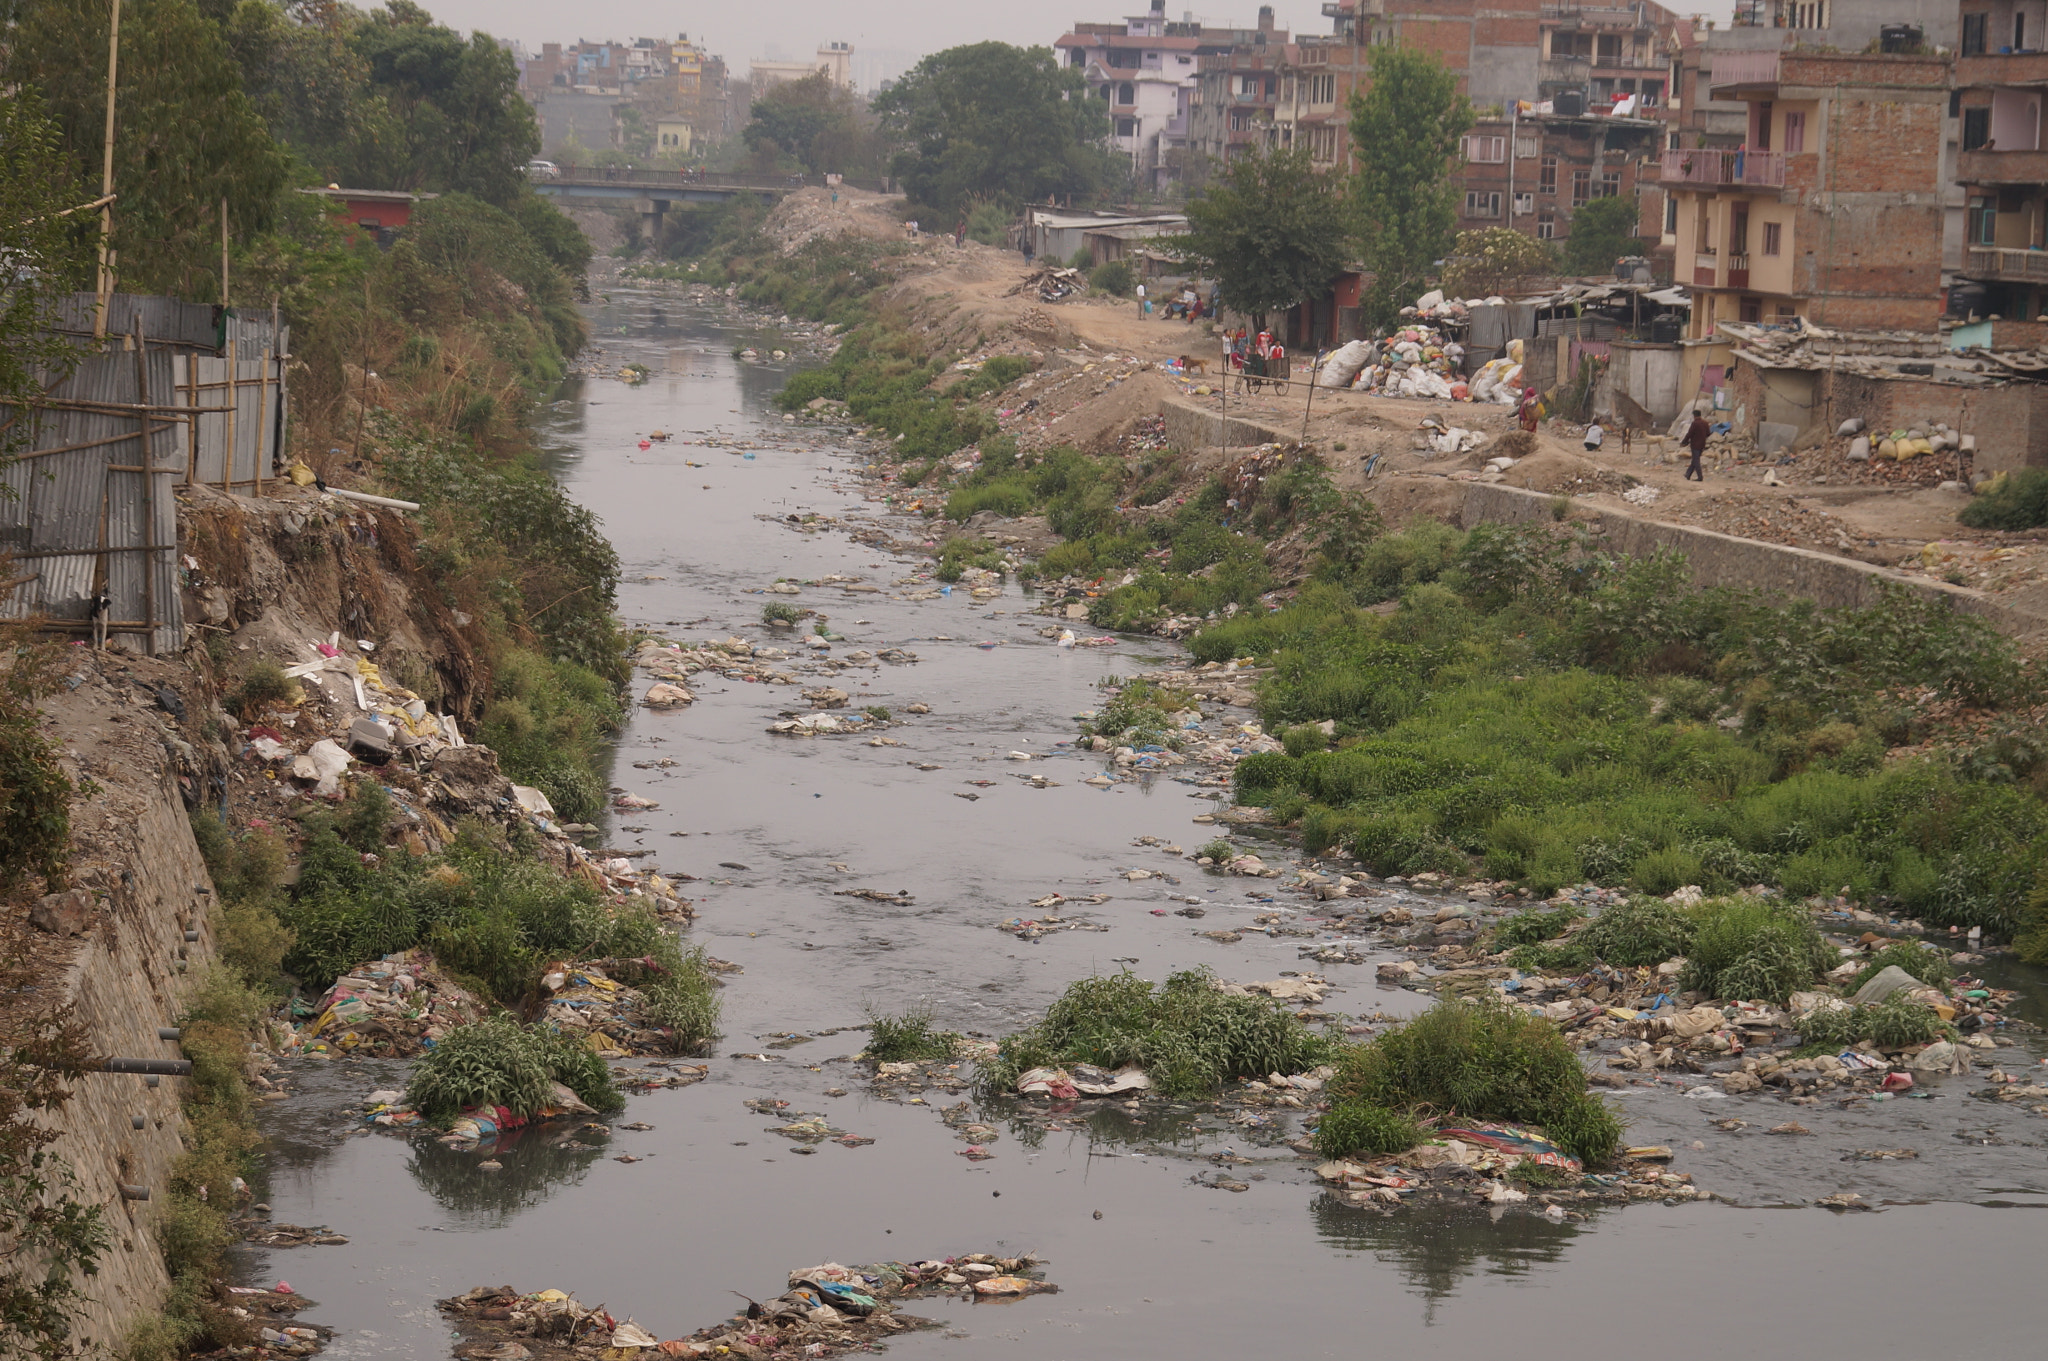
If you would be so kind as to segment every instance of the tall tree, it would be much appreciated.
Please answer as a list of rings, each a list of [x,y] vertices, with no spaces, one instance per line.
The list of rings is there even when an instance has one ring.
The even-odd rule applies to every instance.
[[[909,196],[946,216],[964,210],[970,198],[993,198],[1012,205],[1057,194],[1089,195],[1105,180],[1111,159],[1104,145],[1109,126],[1100,101],[1089,99],[1081,72],[1059,64],[1050,50],[987,42],[954,48],[929,56],[874,102],[886,133],[903,146],[892,163]]]
[[[287,174],[287,160],[243,90],[240,68],[217,26],[190,0],[123,0],[117,93],[114,235],[120,287],[199,298],[217,297],[221,201],[228,201],[232,234],[239,238],[269,227]],[[41,0],[20,6],[0,57],[0,82],[40,90],[77,183],[95,187],[100,181],[110,11],[107,0]]]
[[[84,283],[96,213],[83,208],[97,193],[78,182],[72,162],[63,156],[60,135],[31,86],[0,91],[0,258],[10,263],[4,287],[0,287],[0,405],[15,406],[40,390],[49,373],[65,371],[71,348],[48,328],[54,302]],[[0,454],[15,452],[25,444],[33,423],[10,419],[0,431]]]
[[[1395,43],[1371,49],[1371,86],[1351,100],[1351,130],[1357,157],[1356,195],[1364,262],[1375,278],[1363,301],[1370,320],[1389,321],[1420,292],[1431,264],[1450,248],[1457,218],[1456,187],[1449,176],[1460,155],[1459,140],[1474,122],[1470,101],[1457,91],[1456,78],[1432,52]]]
[[[1619,258],[1640,253],[1643,242],[1637,235],[1639,207],[1636,198],[1614,196],[1594,199],[1575,210],[1570,219],[1564,253],[1564,269],[1569,274],[1607,274]]]
[[[872,120],[855,95],[834,83],[824,72],[815,73],[805,78],[776,85],[751,105],[750,121],[742,131],[742,139],[757,153],[766,145],[799,161],[809,173],[858,173],[879,169]]]
[[[1352,242],[1344,185],[1336,176],[1316,171],[1306,149],[1272,150],[1234,159],[1186,207],[1191,230],[1172,244],[1216,273],[1222,301],[1234,310],[1251,314],[1263,330],[1268,312],[1285,309],[1323,292],[1347,263]]]

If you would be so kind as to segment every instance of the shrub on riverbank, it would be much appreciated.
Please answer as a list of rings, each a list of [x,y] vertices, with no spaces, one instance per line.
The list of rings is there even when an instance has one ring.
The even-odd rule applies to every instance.
[[[1113,1070],[1134,1064],[1144,1069],[1161,1095],[1177,1097],[1211,1096],[1227,1079],[1298,1073],[1324,1062],[1332,1053],[1332,1042],[1314,1033],[1281,1006],[1263,998],[1228,995],[1216,989],[1212,973],[1204,969],[1174,973],[1159,987],[1128,972],[1083,980],[1070,986],[1035,1026],[1001,1041],[997,1056],[977,1069],[977,1089],[985,1096],[1012,1090],[1020,1074],[1035,1067],[1083,1063]]]
[[[1958,520],[1971,528],[2016,531],[2048,525],[2048,469],[2026,468],[2001,475],[1959,511]]]
[[[2024,705],[2039,686],[2008,640],[1940,603],[1893,592],[1868,609],[1827,611],[1729,592],[1689,592],[1674,560],[1609,560],[1585,543],[1532,530],[1467,535],[1449,571],[1407,589],[1397,612],[1383,616],[1361,609],[1343,585],[1314,585],[1282,611],[1212,625],[1190,643],[1202,662],[1250,655],[1274,668],[1259,690],[1261,716],[1271,731],[1331,719],[1338,750],[1247,759],[1235,771],[1239,799],[1303,812],[1312,850],[1343,843],[1376,874],[1477,868],[1546,893],[1586,879],[1661,896],[1690,882],[1720,895],[1763,882],[1792,894],[1881,895],[1923,919],[2010,931],[2048,848],[2048,807],[2017,779],[2037,768],[2026,753],[1961,752],[1883,765],[1885,747],[1927,735],[1927,705]]]
[[[618,1110],[625,1105],[603,1060],[570,1035],[523,1025],[502,1013],[451,1031],[421,1057],[409,1079],[404,1096],[431,1123],[444,1126],[466,1108],[503,1106],[516,1116],[527,1117],[555,1101],[551,1083],[560,1082],[599,1113]]]
[[[1332,1107],[1317,1125],[1317,1151],[1325,1156],[1399,1153],[1422,1140],[1418,1116],[1456,1116],[1462,1120],[1506,1120],[1540,1125],[1555,1145],[1588,1165],[1610,1158],[1619,1142],[1623,1122],[1611,1108],[1588,1092],[1578,1057],[1554,1024],[1495,1001],[1442,1000],[1418,1017],[1367,1042],[1346,1048],[1327,1087]]]

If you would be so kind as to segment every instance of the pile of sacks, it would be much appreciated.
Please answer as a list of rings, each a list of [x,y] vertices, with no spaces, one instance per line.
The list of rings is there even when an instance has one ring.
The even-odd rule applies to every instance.
[[[1518,402],[1523,383],[1523,340],[1516,339],[1509,341],[1505,356],[1489,362],[1471,377],[1469,386],[1470,400],[1513,406]]]
[[[1865,432],[1865,424],[1859,417],[1845,421],[1838,429],[1838,435],[1850,438],[1849,461],[1867,462],[1874,458],[1904,462],[1923,455],[1955,451],[1975,453],[1976,436],[1960,434],[1944,422],[1898,429],[1873,437]]]

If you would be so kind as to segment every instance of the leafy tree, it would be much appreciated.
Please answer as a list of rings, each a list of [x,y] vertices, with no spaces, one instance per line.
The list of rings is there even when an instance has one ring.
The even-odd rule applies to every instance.
[[[408,0],[392,0],[353,32],[351,44],[367,65],[370,90],[388,109],[393,140],[367,149],[359,166],[361,186],[467,192],[503,208],[528,189],[523,167],[540,149],[540,135],[531,109],[518,92],[518,71],[510,55],[487,34],[475,32],[466,41],[452,29],[434,24],[429,12]]]
[[[1088,195],[1106,180],[1111,157],[1103,146],[1109,127],[1100,101],[1090,99],[1080,71],[1060,65],[1050,50],[988,42],[953,48],[926,58],[872,105],[887,134],[902,146],[892,164],[910,196],[947,216],[962,209],[971,196],[993,197],[1011,205],[1054,195]]]
[[[7,289],[0,291],[0,404],[13,405],[42,389],[38,374],[64,370],[71,348],[46,327],[51,307],[65,292],[84,283],[89,259],[88,245],[98,221],[97,212],[69,211],[97,196],[77,183],[73,164],[62,156],[59,129],[46,115],[33,87],[0,92],[0,257],[13,264]],[[19,450],[32,428],[28,421],[16,421],[0,432],[0,454]]]
[[[751,120],[741,132],[746,145],[758,151],[769,142],[780,152],[797,160],[812,174],[824,173],[828,167],[819,161],[814,148],[827,129],[843,119],[851,122],[853,98],[821,71],[805,78],[773,87],[751,106]]]
[[[243,89],[241,68],[219,29],[191,0],[127,0],[123,7],[117,92],[114,233],[120,287],[197,298],[217,297],[221,201],[228,201],[232,233],[239,238],[264,230],[272,222],[289,163]],[[40,0],[20,6],[0,57],[0,84],[38,89],[57,128],[70,179],[86,187],[100,184],[110,10],[104,0]]]
[[[1547,272],[1556,266],[1556,256],[1549,244],[1511,229],[1497,227],[1459,233],[1443,276],[1444,289],[1462,298],[1497,294],[1531,275]]]
[[[1285,309],[1322,292],[1347,264],[1352,243],[1342,183],[1334,176],[1316,171],[1306,150],[1288,148],[1232,159],[1219,178],[1187,204],[1190,232],[1172,244],[1217,274],[1222,302],[1236,311],[1249,313],[1263,330],[1268,312]]]
[[[1636,233],[1639,208],[1635,198],[1618,196],[1594,199],[1575,210],[1569,224],[1569,234],[1564,246],[1564,270],[1570,274],[1608,274],[1617,258],[1640,253],[1642,242]]]
[[[1474,119],[1469,100],[1457,91],[1456,78],[1433,53],[1399,44],[1373,47],[1370,89],[1351,97],[1351,130],[1359,166],[1355,189],[1366,263],[1375,279],[1364,301],[1370,319],[1388,322],[1419,293],[1431,265],[1450,246],[1456,218],[1455,187],[1449,176],[1459,154],[1459,141]]]

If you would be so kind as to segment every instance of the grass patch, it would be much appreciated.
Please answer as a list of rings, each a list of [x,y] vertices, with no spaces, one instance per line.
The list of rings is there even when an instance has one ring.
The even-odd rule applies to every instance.
[[[886,1016],[870,1009],[868,1013],[870,1037],[864,1056],[877,1063],[944,1060],[951,1057],[961,1037],[958,1033],[934,1029],[932,1012],[928,1009],[913,1009],[899,1016]]]
[[[1113,1070],[1134,1064],[1144,1069],[1160,1094],[1175,1098],[1213,1095],[1226,1080],[1305,1071],[1327,1060],[1334,1046],[1277,1004],[1262,998],[1231,996],[1218,991],[1208,969],[1176,972],[1158,987],[1128,972],[1078,981],[1053,1003],[1040,1023],[1001,1042],[997,1056],[977,1070],[977,1089],[985,1096],[1012,1090],[1020,1073],[1035,1067],[1085,1063]]]
[[[1541,1126],[1554,1144],[1589,1165],[1611,1158],[1623,1130],[1620,1116],[1589,1093],[1577,1056],[1554,1025],[1490,999],[1475,1003],[1446,998],[1415,1019],[1345,1052],[1327,1089],[1333,1106],[1317,1127],[1317,1150],[1325,1156],[1400,1152],[1420,1141],[1420,1117],[1515,1120]]]
[[[1701,906],[1686,965],[1680,976],[1680,988],[1699,991],[1711,999],[1766,1000],[1783,1005],[1792,992],[1811,985],[1838,960],[1835,951],[1824,940],[1806,912],[1798,906],[1752,899],[1738,899]]]
[[[778,601],[763,605],[761,612],[761,620],[764,625],[773,625],[779,623],[793,625],[801,619],[803,612],[800,608],[785,602]]]
[[[523,1025],[503,1012],[452,1031],[417,1061],[404,1095],[432,1124],[445,1125],[465,1109],[499,1105],[524,1118],[553,1102],[552,1083],[560,1081],[599,1112],[621,1109],[624,1103],[602,1059],[570,1037]]]
[[[303,696],[303,688],[300,683],[289,678],[276,663],[264,658],[252,662],[236,687],[223,698],[223,706],[246,722],[256,720],[272,708],[295,707]]]
[[[1657,899],[1637,898],[1611,905],[1566,938],[1549,943],[1522,943],[1512,957],[1520,967],[1550,971],[1581,971],[1601,962],[1616,967],[1641,967],[1687,954],[1696,931],[1696,922],[1681,909]],[[1503,931],[1526,919],[1538,919],[1517,930],[1521,934],[1555,925],[1559,917],[1571,918],[1570,908],[1548,913],[1525,913],[1502,924]]]
[[[1887,1051],[1930,1042],[1954,1031],[1933,1010],[1897,993],[1879,1004],[1818,1010],[1803,1017],[1799,1023],[1803,1047],[1814,1052],[1835,1052],[1867,1041]]]
[[[1995,476],[1957,515],[1961,523],[1972,528],[2015,531],[2048,525],[2048,469],[2025,468]]]

